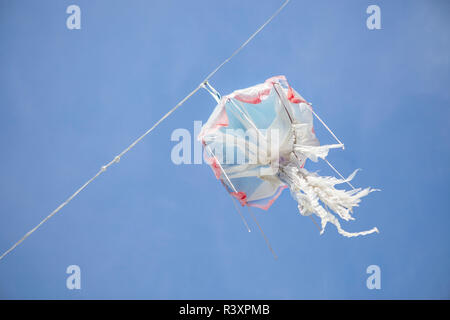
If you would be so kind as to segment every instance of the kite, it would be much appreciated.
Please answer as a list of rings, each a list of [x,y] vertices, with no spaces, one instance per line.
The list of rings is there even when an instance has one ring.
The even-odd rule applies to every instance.
[[[378,232],[377,228],[359,232],[348,232],[343,230],[337,217],[346,221],[354,220],[351,214],[362,198],[377,189],[367,188],[353,188],[350,182],[358,171],[356,170],[347,178],[338,178],[319,175],[306,169],[305,164],[308,159],[316,162],[321,158],[331,165],[326,158],[330,150],[345,147],[340,141],[317,115],[307,101],[291,87],[284,76],[275,76],[258,85],[235,91],[231,94],[222,97],[209,83],[204,82],[204,88],[211,93],[218,103],[208,120],[202,128],[198,138],[204,146],[204,158],[213,170],[216,178],[220,180],[232,197],[239,201],[242,206],[255,207],[266,210],[272,205],[284,189],[289,188],[292,196],[297,202],[299,213],[304,216],[315,215],[321,219],[321,235],[328,223],[334,224],[340,234],[347,237],[360,236]],[[313,116],[317,117],[326,127],[339,143],[321,146],[313,128]],[[351,185],[353,190],[338,189],[334,186],[345,183]]]
[[[88,180],[55,209],[0,256],[0,261],[69,203],[109,168],[117,163],[132,149],[197,92],[203,88],[209,91],[218,103],[214,111],[198,136],[205,148],[205,155],[216,176],[223,184],[231,195],[244,206],[268,209],[285,188],[289,188],[294,198],[298,203],[299,212],[303,215],[317,215],[321,220],[322,234],[328,222],[334,224],[342,235],[350,237],[379,232],[376,228],[367,231],[352,233],[344,231],[335,215],[330,210],[345,220],[354,220],[351,215],[353,207],[358,206],[360,198],[377,189],[355,189],[350,183],[356,171],[346,179],[326,160],[329,149],[343,147],[343,145],[303,98],[290,87],[284,76],[274,77],[259,85],[234,92],[230,95],[222,97],[208,82],[218,71],[232,59],[274,19],[290,1],[285,0],[281,6],[245,41],[226,59],[221,63],[194,89],[167,112],[146,131],[101,168]],[[324,159],[342,178],[324,177],[306,170],[304,166],[307,159],[316,161],[320,158]],[[313,115],[327,128],[339,144],[321,146],[314,132],[313,125]],[[336,184],[348,183],[354,190],[347,191],[334,188]],[[272,251],[269,243],[258,223],[254,218]]]

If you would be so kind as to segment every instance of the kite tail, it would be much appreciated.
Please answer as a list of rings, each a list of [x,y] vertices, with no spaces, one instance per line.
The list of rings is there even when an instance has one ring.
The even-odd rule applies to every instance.
[[[338,232],[342,235],[348,237],[360,236],[370,234],[375,232],[379,232],[376,227],[366,231],[352,233],[343,230],[336,215],[345,221],[354,220],[352,216],[353,208],[357,207],[362,198],[372,192],[380,190],[370,188],[349,190],[349,191],[337,189],[333,186],[351,181],[357,172],[357,169],[346,179],[340,179],[328,176],[322,177],[315,173],[307,171],[306,169],[298,167],[294,161],[280,168],[280,178],[289,186],[292,195],[298,203],[298,207],[300,214],[307,216],[313,214],[317,215],[321,219],[322,235],[328,222],[336,226]],[[337,215],[332,214],[331,211]]]

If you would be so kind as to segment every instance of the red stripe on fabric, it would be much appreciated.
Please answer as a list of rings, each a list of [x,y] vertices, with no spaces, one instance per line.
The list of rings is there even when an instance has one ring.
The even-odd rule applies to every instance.
[[[250,96],[243,94],[238,94],[234,95],[234,98],[239,101],[246,103],[253,104],[258,104],[262,102],[262,100],[270,94],[271,88],[268,88],[258,92],[256,96]]]
[[[247,205],[247,196],[245,192],[240,191],[238,192],[231,192],[231,195],[235,197],[240,203],[243,206]]]
[[[223,108],[218,117],[216,122],[213,127],[215,128],[218,127],[227,127],[229,124],[229,122],[227,114],[225,108]]]
[[[210,165],[213,171],[216,178],[219,179],[220,179],[221,175],[221,169],[216,159],[217,158],[211,157],[206,157],[205,155],[205,158],[206,162]]]
[[[215,121],[211,126],[206,128],[202,128],[202,129],[198,137],[202,142],[205,147],[204,137],[205,135],[210,134],[211,134],[217,130],[222,127],[228,127],[229,125],[229,121],[225,108],[223,108],[217,117]]]
[[[282,75],[280,76],[275,76],[270,78],[265,81],[265,83],[268,83],[272,85],[275,83],[277,83],[281,80],[287,81],[286,77]]]
[[[302,102],[305,103],[306,101],[296,96],[295,95],[294,91],[290,85],[288,91],[288,95],[287,97],[290,102],[297,104],[302,103]]]
[[[287,186],[285,185],[280,187],[279,188],[277,192],[273,198],[268,201],[269,202],[264,205],[263,205],[256,203],[247,203],[248,206],[255,207],[265,210],[268,210],[270,207],[281,194],[283,190],[287,188]]]

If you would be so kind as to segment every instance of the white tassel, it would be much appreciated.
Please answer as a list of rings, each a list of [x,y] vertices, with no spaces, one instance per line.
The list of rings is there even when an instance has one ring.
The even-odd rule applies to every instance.
[[[344,144],[321,145],[323,146],[313,146],[294,144],[294,150],[295,152],[299,152],[315,162],[317,162],[318,158],[320,158],[325,159],[325,158],[328,154],[329,150],[333,148],[342,148]]]
[[[321,233],[322,235],[328,222],[334,224],[341,235],[348,237],[352,237],[370,234],[375,232],[379,232],[377,228],[373,228],[367,231],[351,233],[343,230],[338,219],[321,205],[321,201],[327,208],[336,213],[341,218],[347,221],[355,219],[351,215],[353,208],[358,206],[361,198],[374,191],[379,190],[369,188],[350,190],[350,191],[335,189],[335,185],[344,183],[352,180],[358,170],[356,170],[346,179],[340,179],[333,177],[323,177],[299,167],[295,160],[287,165],[280,168],[280,178],[290,186],[291,193],[298,203],[299,212],[303,215],[316,214],[321,220],[322,229]],[[323,151],[317,149],[319,154]]]

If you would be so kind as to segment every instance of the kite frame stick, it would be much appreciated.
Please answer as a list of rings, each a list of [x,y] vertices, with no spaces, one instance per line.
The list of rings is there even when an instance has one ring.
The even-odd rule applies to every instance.
[[[222,166],[217,158],[209,146],[206,146],[206,147],[211,155],[213,156],[219,166],[221,171],[222,171],[228,182],[234,191],[234,192],[238,193],[236,189],[227,175],[224,170]],[[251,231],[243,215],[237,206],[237,210],[244,224],[248,231],[248,232],[252,232]],[[233,201],[235,199],[230,195],[232,197]],[[233,202],[234,204],[234,201]]]
[[[314,111],[311,103],[307,103],[310,107],[311,110],[313,114],[322,124],[329,132],[339,144],[342,144],[342,148],[344,151],[345,147],[344,143],[342,143],[340,139],[338,139],[336,135],[333,132],[325,123]]]
[[[311,110],[314,115],[324,126],[329,132],[336,140],[338,143],[342,144],[342,148],[344,151],[345,147],[344,144],[339,140],[331,130],[325,123],[314,111],[311,104],[307,104],[310,106]],[[346,180],[346,178],[329,162],[326,158],[322,159],[327,163],[329,167],[343,179]],[[355,190],[355,187],[348,181],[344,181],[354,190]]]
[[[106,165],[102,166],[100,170],[64,202],[36,226],[27,233],[17,242],[0,256],[0,260],[1,260],[41,226],[44,223],[58,212],[93,181],[104,172],[105,172],[108,167],[115,163],[119,162],[121,157],[129,151],[146,136],[152,131],[163,121],[181,106],[186,101],[193,95],[214,75],[227,63],[245,47],[249,42],[273,20],[289,2],[291,0],[286,0],[254,33],[237,49],[226,59],[211,72],[202,82],[175,106],[170,110],[142,135]]]
[[[325,123],[314,111],[311,103],[307,103],[309,106],[313,114],[324,126],[329,132],[336,140],[338,143],[342,145],[342,149],[345,149],[343,144],[336,136],[332,131]],[[289,117],[292,124],[292,118],[279,92],[278,91],[276,84],[273,84],[274,87],[283,105],[285,110]],[[328,164],[328,166],[344,180],[346,180],[346,179],[326,158],[322,159]],[[355,187],[348,181],[344,181],[354,190],[355,190]]]
[[[250,206],[247,205],[248,210],[252,218],[256,224],[260,231],[269,249],[273,255],[276,260],[278,258],[271,245],[270,242],[261,227],[256,218],[250,209]],[[250,124],[259,134],[263,139],[267,139],[260,131],[255,124],[241,108],[237,105],[236,105],[232,99],[228,99],[234,106],[244,117],[246,121],[250,123]],[[212,152],[209,146],[205,146],[208,148],[210,154],[212,154],[220,168],[234,192],[238,192],[234,186],[220,163],[216,157]],[[216,95],[220,97],[220,93],[207,82],[205,82],[205,89],[216,99]],[[238,207],[234,202],[235,199],[233,197],[233,202],[238,210],[238,211],[242,218],[250,233],[250,230],[246,222]],[[209,90],[206,86],[207,85],[211,89]]]
[[[282,99],[277,87],[279,84],[274,83],[273,86],[284,108],[291,123],[291,124],[293,123],[292,116],[289,111],[285,104],[284,100]],[[321,232],[321,229],[318,224],[310,214],[309,216],[310,218],[320,232]],[[294,153],[295,157],[298,159],[297,155],[298,154]],[[283,93],[284,94],[283,90],[281,90]],[[286,98],[285,96],[282,97]]]
[[[237,201],[230,193],[230,196],[235,207],[238,213],[241,217],[248,232],[251,232],[251,230],[248,225],[247,222],[244,217],[237,203]]]
[[[256,218],[250,210],[250,207],[247,205],[250,214],[253,219],[257,225],[264,238],[269,249],[273,255],[276,260],[278,258],[271,245],[267,237],[263,231]],[[233,191],[237,193],[238,192],[237,190],[229,178],[225,171],[216,157],[211,151],[210,147],[206,145],[206,147],[216,160],[219,167],[222,172],[230,185],[232,187]],[[243,216],[239,210],[238,211],[239,213],[243,219],[246,225],[247,225]],[[250,233],[250,228],[249,231]]]
[[[355,187],[348,181],[347,180],[331,163],[325,158],[323,160],[329,165],[332,170],[336,172],[352,189],[355,190]]]
[[[256,224],[260,231],[263,236],[264,239],[269,249],[273,255],[275,259],[278,259],[278,257],[272,247],[268,239],[263,230],[258,222],[251,209],[250,206],[247,205],[248,210],[252,218]]]
[[[278,258],[271,245],[270,242],[259,224],[256,218],[250,209],[251,208],[247,205],[248,210],[252,218],[256,224],[260,231],[269,249],[273,255],[276,260]],[[245,114],[241,108],[234,103],[232,99],[228,99],[235,107],[244,117],[246,121],[250,123],[250,124],[262,137],[262,139],[267,139],[260,131],[256,126],[252,120]],[[212,154],[220,168],[234,192],[238,192],[231,181],[220,163],[215,155],[211,150],[209,146],[206,146],[210,154]],[[220,93],[207,82],[205,82],[205,88],[216,100],[216,95],[220,97]],[[235,199],[233,197],[233,202],[250,233],[250,230],[243,216],[235,203]],[[206,85],[211,89],[209,91]]]
[[[285,104],[283,99],[281,98],[281,94],[279,93],[277,88],[278,84],[274,83],[273,86],[274,89],[278,96],[278,97],[283,105],[284,109],[286,112],[289,119],[290,122],[291,120],[291,124],[293,123],[292,119],[292,115],[290,114],[288,109]],[[316,221],[312,216],[313,215],[310,215],[308,216],[317,228],[320,231],[318,232],[322,231]],[[298,159],[297,154],[294,152],[295,157]],[[281,90],[283,93],[284,94],[283,90]],[[285,95],[284,98],[286,98]]]
[[[236,104],[233,100],[233,99],[228,98],[228,102],[229,100],[237,110],[243,115],[245,119],[255,130],[263,139],[266,139],[266,136],[262,134],[262,132],[258,129],[256,125],[253,121],[252,118],[251,120],[245,111],[241,109],[241,107]],[[231,108],[230,110],[233,112],[233,111]]]
[[[344,150],[345,148],[344,144],[339,140],[333,132],[325,123],[314,111],[311,103],[308,103],[314,116],[315,116],[336,140],[338,143],[342,144],[342,149]],[[343,179],[346,180],[346,178],[329,162],[326,158],[322,159],[327,163],[329,167]],[[355,190],[355,187],[348,181],[344,181],[354,190]]]

